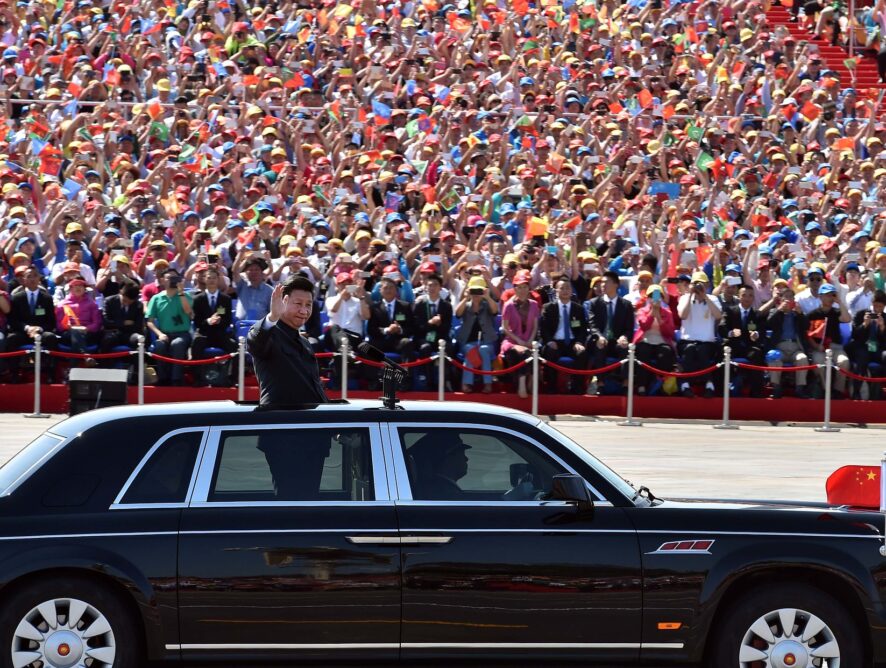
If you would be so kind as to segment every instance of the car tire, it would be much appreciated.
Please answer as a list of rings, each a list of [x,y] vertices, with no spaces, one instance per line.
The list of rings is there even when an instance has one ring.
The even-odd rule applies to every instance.
[[[141,644],[133,616],[119,596],[92,581],[69,578],[52,578],[27,584],[3,601],[0,607],[0,668],[23,668],[41,664],[25,662],[29,656],[34,656],[34,662],[42,660],[45,665],[59,665],[46,662],[52,651],[57,656],[71,657],[79,652],[84,658],[93,658],[93,668],[138,668],[141,664]],[[78,621],[72,624],[72,615],[77,615]],[[54,614],[55,629],[50,623]]]
[[[732,604],[718,623],[710,641],[707,668],[752,668],[788,665],[807,666],[804,657],[831,658],[830,666],[853,668],[865,666],[862,639],[845,607],[830,595],[811,586],[786,584],[754,589]],[[793,663],[778,660],[787,654],[793,654]],[[789,636],[783,630],[792,620],[793,625]],[[835,657],[839,662],[833,663]]]

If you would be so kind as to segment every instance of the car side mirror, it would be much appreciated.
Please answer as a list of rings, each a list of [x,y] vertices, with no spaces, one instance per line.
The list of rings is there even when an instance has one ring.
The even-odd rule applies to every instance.
[[[578,510],[581,514],[592,512],[594,508],[594,504],[593,499],[585,481],[581,476],[573,474],[559,474],[552,477],[552,490],[549,496],[550,499],[563,501],[575,504]]]

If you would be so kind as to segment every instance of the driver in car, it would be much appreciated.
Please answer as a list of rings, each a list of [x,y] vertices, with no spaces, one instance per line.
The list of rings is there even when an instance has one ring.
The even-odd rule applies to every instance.
[[[413,498],[421,500],[458,500],[464,497],[464,493],[457,482],[467,474],[468,466],[467,451],[472,448],[459,438],[453,441],[451,435],[436,433],[428,433],[422,437],[406,452],[414,465]]]

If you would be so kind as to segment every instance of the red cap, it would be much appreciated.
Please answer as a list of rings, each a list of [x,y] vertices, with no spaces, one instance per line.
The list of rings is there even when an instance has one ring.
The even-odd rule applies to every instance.
[[[352,280],[353,276],[350,272],[341,272],[336,275],[335,280],[336,284],[340,284]]]
[[[419,273],[436,273],[437,269],[435,263],[428,261],[421,263],[419,269]]]
[[[513,284],[516,285],[527,284],[531,283],[532,278],[531,276],[531,272],[527,270],[519,270],[513,280]]]

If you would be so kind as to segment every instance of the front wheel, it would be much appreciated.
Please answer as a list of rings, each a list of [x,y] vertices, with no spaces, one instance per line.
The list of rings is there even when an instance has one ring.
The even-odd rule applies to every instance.
[[[844,606],[831,596],[815,588],[796,585],[781,585],[753,590],[732,605],[720,621],[720,628],[714,630],[708,666],[714,668],[854,668],[863,666],[863,646],[860,635]]]
[[[137,668],[139,655],[136,636],[131,616],[117,597],[93,584],[53,578],[24,588],[3,603],[0,624],[0,665],[7,668]]]

